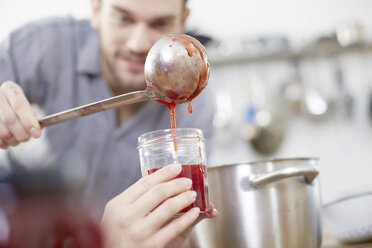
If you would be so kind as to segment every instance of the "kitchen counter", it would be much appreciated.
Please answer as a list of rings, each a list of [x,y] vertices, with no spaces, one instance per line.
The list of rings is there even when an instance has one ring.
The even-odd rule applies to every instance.
[[[341,244],[335,241],[336,242],[323,242],[323,246],[322,244],[321,248],[371,248],[372,246],[372,242],[365,243],[353,244],[348,244],[350,245],[345,244]]]
[[[372,241],[364,243],[352,244],[342,244],[340,243],[336,240],[331,237],[327,231],[323,228],[322,242],[322,246],[319,248],[372,248]],[[183,248],[196,248],[194,247],[193,247],[190,241],[190,239],[187,239],[185,243],[182,247]]]
[[[323,235],[322,244],[321,248],[372,248],[372,241],[367,243],[349,244],[342,244],[337,241],[338,240],[333,239],[330,236],[327,232],[328,231],[324,230]]]

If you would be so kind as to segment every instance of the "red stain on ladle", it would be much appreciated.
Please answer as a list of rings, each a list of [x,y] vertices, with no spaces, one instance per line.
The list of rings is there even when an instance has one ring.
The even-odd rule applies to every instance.
[[[200,71],[199,77],[199,81],[198,81],[196,90],[187,98],[188,102],[192,100],[200,94],[200,93],[205,87],[207,83],[209,76],[210,70],[210,66],[206,52],[204,46],[198,41],[194,38],[187,35],[177,35],[172,38],[172,42],[177,42],[181,43],[186,50],[188,54],[191,58],[195,54],[199,54],[202,60],[203,64],[203,65]]]

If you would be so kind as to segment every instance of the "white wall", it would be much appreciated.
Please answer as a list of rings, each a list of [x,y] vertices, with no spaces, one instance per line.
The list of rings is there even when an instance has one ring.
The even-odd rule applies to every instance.
[[[39,18],[47,17],[57,15],[65,15],[70,14],[77,17],[84,17],[89,15],[89,0],[66,0],[62,1],[52,0],[34,0],[30,1],[26,0],[0,0],[0,41],[12,30],[16,28],[29,21]]]
[[[300,39],[312,37],[320,32],[326,32],[333,29],[336,25],[353,20],[357,20],[364,24],[372,23],[370,12],[372,8],[372,1],[368,0],[301,0],[283,0],[279,1],[271,0],[190,0],[189,5],[192,11],[189,22],[189,27],[219,38],[233,38],[269,34],[284,34],[293,39]],[[84,17],[89,16],[89,0],[67,0],[63,1],[51,0],[35,0],[31,1],[25,0],[1,0],[0,5],[0,41],[11,30],[30,20],[46,16],[72,14],[77,17]],[[371,33],[372,25],[369,25],[367,34]]]
[[[279,1],[271,0],[190,0],[190,6],[192,10],[190,25],[201,31],[210,33],[220,38],[232,37],[233,38],[267,34],[284,34],[294,39],[310,38],[322,32],[326,32],[333,29],[337,25],[356,20],[365,24],[372,23],[372,17],[370,13],[372,6],[372,1],[368,0],[293,0],[281,0]],[[372,25],[369,25],[369,33],[371,33]]]

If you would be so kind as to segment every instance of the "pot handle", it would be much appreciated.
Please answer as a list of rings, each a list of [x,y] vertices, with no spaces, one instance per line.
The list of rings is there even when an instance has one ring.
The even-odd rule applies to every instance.
[[[312,166],[296,166],[292,167],[284,168],[276,170],[271,172],[259,175],[254,175],[243,178],[243,184],[244,188],[250,187],[251,188],[260,188],[266,185],[286,178],[298,176],[305,176],[305,183],[311,184],[312,182],[319,173],[319,168]]]

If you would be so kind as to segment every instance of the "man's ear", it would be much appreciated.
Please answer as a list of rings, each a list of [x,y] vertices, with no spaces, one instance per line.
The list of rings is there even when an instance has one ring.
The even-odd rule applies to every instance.
[[[92,16],[90,21],[93,28],[98,30],[99,29],[100,17],[101,5],[101,1],[99,0],[90,0],[91,4],[92,14]]]
[[[182,32],[185,32],[186,24],[186,22],[188,18],[190,13],[190,9],[186,8],[184,9],[186,10],[184,10],[181,22],[182,28]]]

